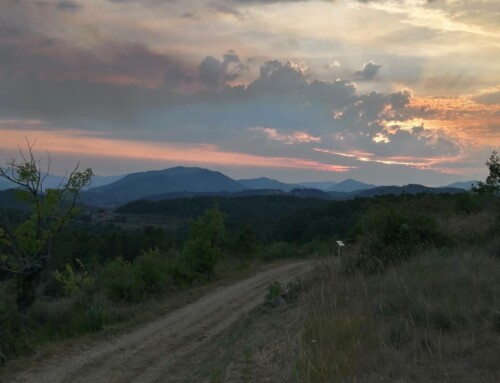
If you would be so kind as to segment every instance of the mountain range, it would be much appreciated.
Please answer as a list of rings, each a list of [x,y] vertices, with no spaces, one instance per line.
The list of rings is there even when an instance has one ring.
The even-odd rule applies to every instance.
[[[250,179],[233,179],[220,172],[197,167],[174,167],[168,169],[133,173],[123,176],[93,177],[91,187],[80,194],[82,202],[96,206],[110,206],[123,204],[134,200],[143,199],[157,200],[202,195],[224,195],[231,196],[287,194],[302,197],[343,200],[358,197],[370,197],[383,194],[422,193],[455,193],[470,189],[473,181],[465,182],[460,182],[440,188],[431,188],[420,185],[392,186],[380,186],[363,183],[350,178],[338,183],[331,181],[289,184],[265,177]],[[45,183],[46,188],[57,187],[61,181],[61,177],[49,175]],[[0,179],[0,190],[11,188],[13,184]]]

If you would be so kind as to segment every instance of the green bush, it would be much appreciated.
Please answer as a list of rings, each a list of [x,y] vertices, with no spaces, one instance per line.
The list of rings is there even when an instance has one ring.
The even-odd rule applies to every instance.
[[[137,279],[141,281],[146,294],[151,295],[157,295],[167,290],[173,283],[172,270],[173,269],[171,263],[166,256],[157,249],[144,252],[133,261],[133,270]]]
[[[292,258],[297,256],[297,250],[292,244],[285,242],[276,242],[271,245],[264,248],[261,253],[261,258],[264,260],[275,260],[279,259]]]
[[[47,285],[52,289],[52,293],[59,297],[75,297],[82,306],[86,306],[92,298],[95,288],[95,278],[89,272],[81,260],[76,259],[76,263],[78,268],[75,272],[70,264],[66,264],[64,272],[57,270],[52,273],[50,281],[53,281]]]
[[[141,300],[144,296],[145,290],[145,284],[134,270],[133,263],[125,261],[120,257],[107,264],[101,276],[101,280],[108,297],[113,300],[123,300],[132,302]]]
[[[225,215],[216,207],[205,211],[203,215],[190,223],[189,237],[182,252],[182,268],[189,274],[193,274],[199,277],[211,279],[213,275],[216,264],[222,255],[221,248],[226,240]]]
[[[108,263],[101,275],[101,279],[107,296],[113,300],[121,300],[133,302],[139,301],[148,296],[160,295],[169,289],[174,284],[175,268],[173,261],[157,249],[144,252],[132,262],[125,261],[121,258],[118,258],[113,261]]]
[[[396,210],[391,206],[385,207],[378,207],[367,214],[360,223],[359,234],[357,241],[357,254],[343,259],[344,272],[349,273],[360,270],[366,273],[378,272],[391,265],[398,263],[415,255],[421,250],[434,246],[441,246],[447,243],[447,238],[440,230],[436,221],[432,216],[421,214],[413,214]]]
[[[279,281],[273,281],[268,287],[266,297],[266,301],[271,301],[282,296],[284,293],[284,289],[282,285]]]

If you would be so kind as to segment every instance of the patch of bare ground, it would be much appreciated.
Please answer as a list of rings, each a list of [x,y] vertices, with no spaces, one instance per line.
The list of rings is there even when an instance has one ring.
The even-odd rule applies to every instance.
[[[293,381],[293,365],[299,349],[300,337],[305,318],[305,313],[302,305],[291,303],[284,307],[270,308],[261,305],[244,316],[236,323],[218,336],[200,352],[191,355],[176,366],[168,382],[246,383],[255,382],[271,382],[276,383]]]

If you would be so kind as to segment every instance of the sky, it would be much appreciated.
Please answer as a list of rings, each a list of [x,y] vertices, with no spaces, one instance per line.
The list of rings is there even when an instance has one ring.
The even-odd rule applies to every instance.
[[[483,179],[487,175],[486,160],[500,145],[500,1],[494,0],[93,0],[1,0],[0,5],[0,160],[2,165],[32,141],[37,158],[46,161],[50,155],[51,173],[63,174],[79,163],[81,168],[91,167],[97,175],[112,175],[179,166],[197,166],[217,170],[235,178],[269,177],[288,182],[354,179],[375,184],[423,184],[436,187],[456,181]]]

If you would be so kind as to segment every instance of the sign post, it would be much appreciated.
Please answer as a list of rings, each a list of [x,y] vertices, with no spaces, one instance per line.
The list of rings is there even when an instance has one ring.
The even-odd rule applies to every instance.
[[[342,241],[341,241],[340,240],[336,241],[336,242],[338,246],[338,255],[340,258],[341,252],[341,248],[346,246],[345,245]]]

